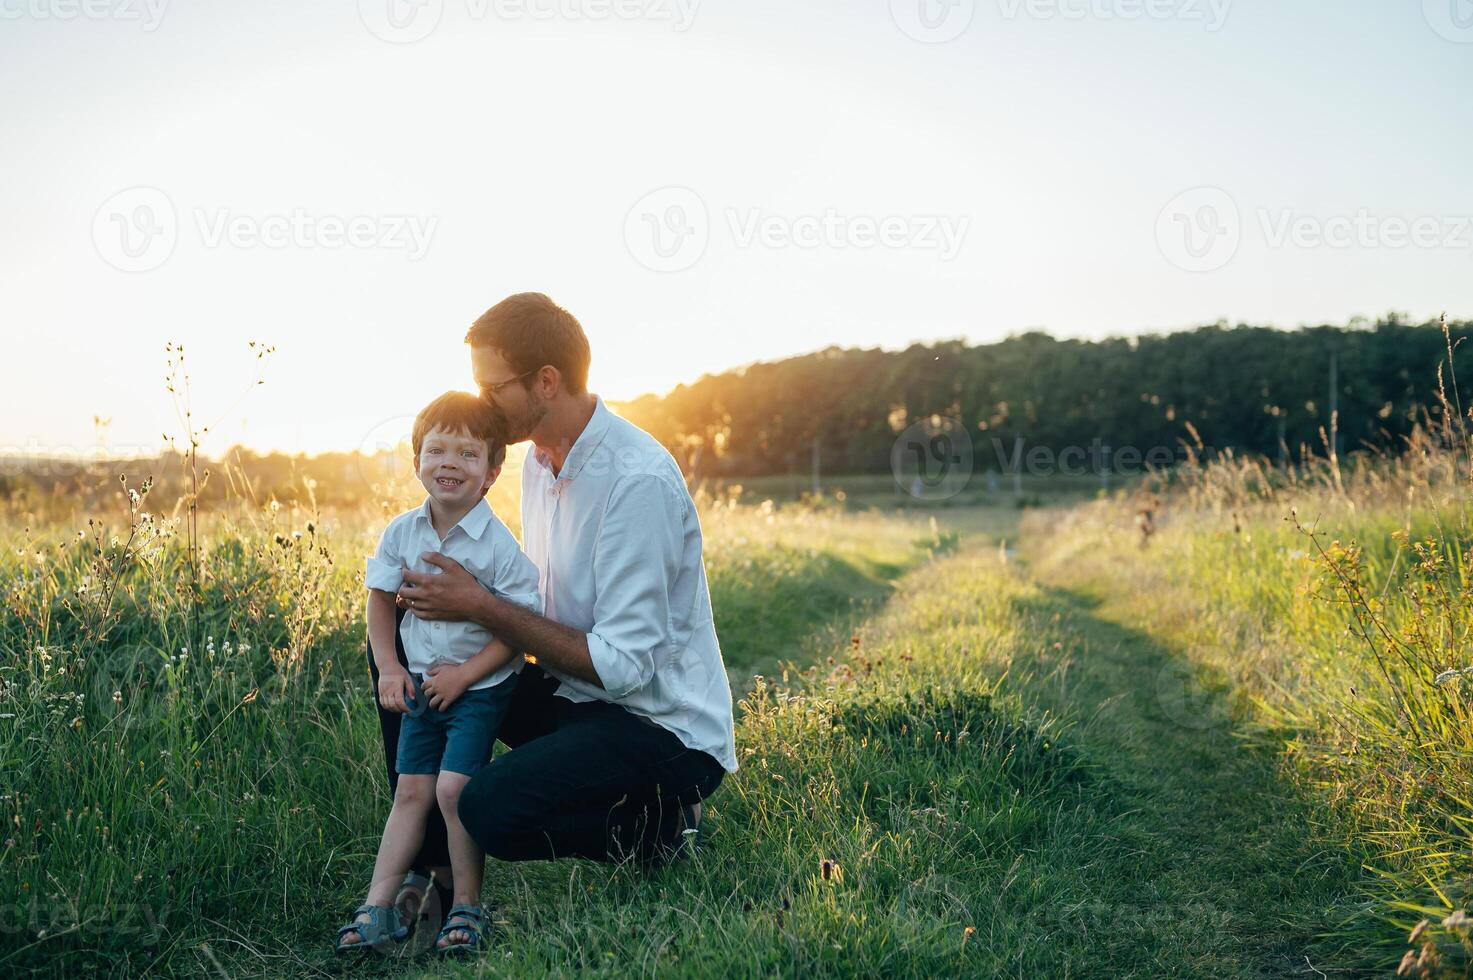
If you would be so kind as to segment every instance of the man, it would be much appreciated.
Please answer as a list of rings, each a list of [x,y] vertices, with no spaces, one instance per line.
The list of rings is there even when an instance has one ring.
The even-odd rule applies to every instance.
[[[646,863],[679,854],[701,823],[700,801],[714,791],[727,771],[736,771],[731,694],[714,629],[697,512],[674,458],[648,434],[614,415],[586,387],[590,347],[578,320],[541,293],[509,296],[478,319],[467,334],[476,380],[487,400],[504,417],[507,443],[531,439],[522,479],[522,535],[525,550],[539,569],[544,616],[490,593],[456,562],[439,555],[425,556],[441,573],[405,573],[399,603],[421,619],[477,622],[536,660],[524,669],[500,737],[512,749],[476,774],[463,791],[458,812],[466,829],[487,854],[508,861],[577,856],[606,861],[632,857]]]

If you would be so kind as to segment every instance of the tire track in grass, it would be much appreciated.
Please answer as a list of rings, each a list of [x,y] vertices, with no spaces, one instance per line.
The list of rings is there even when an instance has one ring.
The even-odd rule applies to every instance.
[[[1359,911],[1356,882],[1363,880],[1360,859],[1315,825],[1313,806],[1281,773],[1281,760],[1260,740],[1245,740],[1229,711],[1232,689],[1222,676],[1196,670],[1184,656],[1133,626],[1142,600],[1118,582],[1095,581],[1085,587],[1065,573],[1072,589],[1043,583],[1017,606],[1036,637],[1024,655],[1015,657],[1013,678],[1035,703],[1071,720],[1072,740],[1109,787],[1126,820],[1121,827],[1138,848],[1133,866],[1114,866],[1113,899],[1080,915],[1127,937],[1165,928],[1179,936],[1180,947],[1158,975],[1270,977],[1369,976],[1378,964],[1363,951],[1338,948],[1319,938]]]

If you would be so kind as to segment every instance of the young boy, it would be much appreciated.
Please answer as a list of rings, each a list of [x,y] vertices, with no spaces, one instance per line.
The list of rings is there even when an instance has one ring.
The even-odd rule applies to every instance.
[[[485,858],[458,820],[457,803],[468,778],[487,761],[522,665],[522,656],[475,623],[424,621],[407,612],[400,629],[409,670],[396,659],[395,600],[404,569],[433,570],[419,556],[436,551],[459,562],[491,592],[539,612],[538,572],[484,498],[501,471],[506,451],[485,404],[472,394],[453,391],[437,398],[417,416],[411,435],[417,475],[429,495],[423,505],[392,520],[366,568],[368,635],[379,676],[379,699],[384,708],[404,714],[397,754],[397,787],[365,902],[338,932],[336,950],[342,952],[381,948],[407,937],[410,928],[393,904],[395,893],[421,844],[430,807],[438,800],[447,827],[455,901],[437,940],[439,950],[474,951],[480,946],[485,924],[479,900]]]

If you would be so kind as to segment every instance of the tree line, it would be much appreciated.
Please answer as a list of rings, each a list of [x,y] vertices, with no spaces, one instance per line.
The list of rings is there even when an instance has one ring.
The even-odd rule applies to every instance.
[[[1288,459],[1373,448],[1394,451],[1419,420],[1440,415],[1439,376],[1451,401],[1455,374],[1473,379],[1473,354],[1456,343],[1470,323],[1449,324],[1454,361],[1449,371],[1449,343],[1439,322],[1413,324],[1393,315],[1377,321],[1294,329],[1218,324],[1180,332],[1093,340],[1061,339],[1033,331],[981,346],[955,341],[913,345],[903,350],[834,348],[709,376],[660,396],[648,395],[620,405],[619,412],[661,439],[693,477],[771,475],[807,469],[817,453],[826,472],[875,473],[888,471],[897,437],[919,421],[949,418],[954,432],[966,431],[979,469],[1007,470],[1021,450],[1042,447],[1054,452],[1091,447],[1106,460],[1127,447],[1135,459],[1181,455],[1189,444]]]

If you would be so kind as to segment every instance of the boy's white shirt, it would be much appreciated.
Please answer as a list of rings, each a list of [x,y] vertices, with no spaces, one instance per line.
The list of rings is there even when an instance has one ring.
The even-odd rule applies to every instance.
[[[365,586],[395,594],[402,585],[404,568],[419,572],[439,572],[437,568],[419,557],[426,552],[438,552],[458,562],[490,592],[533,611],[541,613],[537,568],[521,549],[512,533],[496,516],[483,498],[441,539],[432,524],[428,497],[424,504],[393,519],[383,533],[375,555],[366,561]],[[481,650],[494,637],[491,631],[471,622],[426,621],[407,611],[399,628],[411,672],[424,674],[437,660],[463,664]],[[521,670],[523,659],[519,656],[469,688],[475,691],[493,686]]]

